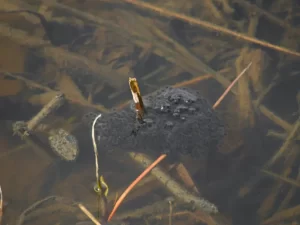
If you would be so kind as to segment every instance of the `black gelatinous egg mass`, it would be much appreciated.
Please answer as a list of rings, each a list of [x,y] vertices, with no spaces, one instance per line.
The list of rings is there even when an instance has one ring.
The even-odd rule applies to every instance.
[[[203,157],[210,151],[215,151],[217,146],[224,136],[224,126],[207,100],[194,90],[185,88],[181,88],[165,87],[143,98],[144,104],[147,112],[144,117],[144,123],[138,124],[135,119],[135,112],[134,103],[121,111],[104,115],[97,121],[96,128],[97,135],[101,135],[99,144],[105,148],[117,147],[123,150],[140,152],[153,151],[160,153],[167,153],[176,156],[183,154],[187,154],[196,157]],[[91,126],[92,122],[96,115],[85,115],[85,121]],[[130,135],[133,129],[137,129],[136,135]]]

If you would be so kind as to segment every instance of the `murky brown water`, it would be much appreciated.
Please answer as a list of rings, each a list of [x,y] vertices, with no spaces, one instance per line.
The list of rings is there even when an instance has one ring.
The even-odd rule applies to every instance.
[[[186,204],[181,195],[177,197],[170,214],[169,196],[173,196],[171,189],[149,175],[130,193],[114,217],[116,224],[197,224],[201,221],[206,224],[297,224],[298,219],[294,212],[298,208],[299,166],[299,113],[300,107],[299,82],[299,21],[297,1],[216,1],[197,2],[193,1],[149,1],[150,6],[140,1],[83,1],[67,0],[45,3],[41,1],[0,1],[0,183],[3,194],[4,205],[1,225],[10,224],[70,224],[85,225],[92,224],[76,205],[80,201],[97,217],[99,207],[96,194],[93,189],[95,182],[95,162],[90,128],[83,123],[83,115],[103,113],[104,119],[98,123],[97,136],[101,173],[109,187],[108,204],[109,210],[124,190],[142,171],[142,167],[130,158],[128,151],[142,152],[154,158],[162,153],[174,151],[181,153],[175,157],[168,157],[160,164],[166,173],[197,197],[201,196],[217,206],[220,214],[210,217],[192,204]],[[177,88],[192,88],[211,107],[234,79],[252,61],[252,65],[217,108],[207,110],[195,108],[198,120],[188,121],[185,112],[180,111],[180,122],[171,117],[172,111],[156,113],[155,109],[163,110],[169,103],[169,110],[177,110],[176,103],[170,103],[167,94],[158,95],[150,94],[168,85]],[[136,77],[147,109],[147,100],[151,101],[146,126],[141,131],[143,136],[133,137],[122,146],[120,139],[130,136],[130,130],[135,128],[135,112],[128,104],[132,99],[127,77]],[[22,139],[17,135],[13,135],[13,123],[17,121],[30,121],[58,92],[63,93],[66,98],[65,104],[42,120],[29,137]],[[225,125],[226,136],[216,134],[213,128],[199,129],[197,135],[190,135],[200,120],[213,112]],[[48,141],[51,135],[50,140],[64,138],[61,144],[69,146],[58,151],[79,147],[68,162],[58,154]],[[221,139],[213,143],[205,139],[209,133]],[[176,167],[179,163],[183,164],[191,176]],[[25,9],[32,12],[5,13],[16,9]],[[36,16],[32,11],[44,15],[48,23]],[[198,22],[179,15],[174,12],[197,18]],[[193,156],[192,152],[205,152],[204,156]],[[28,209],[33,204],[46,198],[45,202]],[[161,126],[171,121],[176,128]],[[220,140],[217,151],[207,151],[214,148]],[[171,147],[167,151],[154,146]],[[164,7],[159,17],[157,7]],[[128,214],[135,220],[125,220]],[[186,107],[188,101],[179,103]],[[280,154],[273,156],[280,149]]]

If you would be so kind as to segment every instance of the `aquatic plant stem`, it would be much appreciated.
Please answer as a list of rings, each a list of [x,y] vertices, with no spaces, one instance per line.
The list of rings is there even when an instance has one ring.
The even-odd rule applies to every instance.
[[[153,168],[164,159],[165,159],[167,155],[165,154],[163,154],[160,156],[148,167],[131,183],[118,199],[111,212],[108,218],[108,221],[110,221],[115,213],[116,211],[119,207],[125,198],[138,182],[140,182]]]
[[[97,185],[100,181],[99,172],[99,166],[98,155],[97,144],[95,138],[95,125],[97,121],[102,115],[103,114],[99,114],[94,120],[92,126],[92,138],[93,146],[95,157],[95,171],[96,179],[96,183]]]

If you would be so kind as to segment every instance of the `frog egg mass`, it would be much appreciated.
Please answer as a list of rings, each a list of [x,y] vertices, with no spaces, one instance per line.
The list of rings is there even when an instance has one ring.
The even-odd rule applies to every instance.
[[[76,160],[76,159],[79,154],[79,149],[77,141],[75,137],[68,132],[63,129],[59,128],[61,129],[53,130],[51,134],[48,139],[49,139],[49,143],[51,147],[55,154],[59,156],[62,160],[67,161],[72,161]]]
[[[120,111],[115,111],[102,116],[95,125],[95,129],[99,146],[99,150],[109,150],[118,148],[124,151],[133,151],[140,152],[155,151],[160,154],[165,153],[175,156],[186,154],[196,157],[202,157],[208,154],[208,152],[216,150],[225,133],[224,125],[210,105],[207,100],[194,90],[186,88],[182,88],[164,87],[148,95],[143,98],[146,111],[143,119],[143,123],[139,124],[136,120],[135,108],[133,103]],[[83,121],[91,127],[93,121],[97,115],[93,113],[85,114]],[[131,135],[134,128],[136,129],[135,135]]]

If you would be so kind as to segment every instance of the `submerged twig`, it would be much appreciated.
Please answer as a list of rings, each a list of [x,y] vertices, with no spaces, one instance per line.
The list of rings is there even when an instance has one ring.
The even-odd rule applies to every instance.
[[[101,225],[101,223],[93,216],[91,212],[86,209],[86,207],[79,203],[78,206],[85,215],[89,218],[90,218],[93,223],[97,225]]]
[[[16,133],[23,140],[28,144],[31,146],[34,151],[48,162],[52,162],[52,158],[44,148],[39,143],[33,136],[30,136],[33,132],[36,127],[50,114],[64,103],[64,95],[60,93],[61,94],[58,94],[47,104],[30,120],[28,122],[22,121],[18,121],[14,122],[12,126],[14,136]]]
[[[149,164],[143,172],[134,180],[122,194],[119,198],[114,206],[114,207],[110,214],[108,218],[108,221],[110,221],[115,213],[116,211],[119,207],[125,198],[129,193],[135,186],[138,183],[156,166],[159,163],[168,155],[164,154],[157,159],[153,162]],[[128,154],[131,156],[131,153]]]
[[[208,213],[214,213],[218,212],[218,211],[217,207],[213,204],[202,198],[193,194],[188,191],[173,179],[166,173],[162,170],[157,167],[152,169],[151,173],[175,196],[180,200],[183,202],[188,203],[193,203],[196,209],[202,210]],[[148,166],[152,164],[152,160],[147,157],[147,156],[143,154],[129,153],[130,157],[132,158],[141,165],[145,168],[150,167]]]
[[[286,139],[288,134],[284,132],[278,132],[274,130],[268,130],[266,137],[267,136],[275,137],[281,140],[285,140]]]
[[[61,94],[58,94],[48,103],[30,120],[27,122],[22,121],[18,121],[13,124],[13,130],[14,134],[17,134],[23,138],[24,137],[29,136],[32,132],[40,123],[42,121],[50,114],[59,107],[63,104],[64,99],[64,95],[60,93]]]
[[[254,106],[255,104],[257,108],[262,102],[265,98],[278,83],[279,82],[280,74],[281,73],[277,73],[267,87],[262,90],[259,94],[256,100],[255,99],[255,103]]]
[[[276,179],[277,178],[279,182],[276,182],[272,188],[270,188],[270,190],[267,196],[266,197],[262,202],[259,207],[257,212],[261,219],[262,218],[267,218],[270,214],[274,206],[279,193],[282,190],[284,183],[282,180],[282,178],[286,178],[290,175],[291,171],[289,168],[285,170],[284,170],[282,174],[283,175],[277,175]],[[267,171],[261,170],[264,172],[269,172]]]
[[[173,84],[173,87],[181,87],[194,84],[199,82],[205,80],[212,78],[213,76],[209,74],[208,74],[206,75],[205,75],[193,78],[193,79],[185,81],[178,83],[177,82],[174,86]]]
[[[25,78],[21,76],[15,75],[11,73],[5,72],[0,71],[0,72],[6,76],[12,77],[16,79],[24,81],[25,84],[31,87],[37,88],[48,92],[55,92],[60,93],[57,91],[52,89]],[[109,112],[109,110],[107,108],[100,104],[92,104],[87,101],[88,100],[84,101],[77,99],[73,98],[72,96],[66,95],[65,98],[73,103],[78,104],[84,106],[90,107],[98,110],[101,112]]]
[[[261,8],[254,4],[244,0],[234,0],[233,3],[236,3],[242,7],[250,13],[254,13],[259,16],[263,16],[269,20],[282,27],[283,28],[288,29],[286,30],[291,31],[290,34],[294,34],[295,33],[300,36],[300,32],[299,28],[293,26],[292,24],[288,23],[284,20],[283,20],[269,12]]]
[[[299,129],[300,129],[300,118],[298,118],[288,136],[281,147],[280,148],[270,160],[266,163],[265,167],[268,167],[272,165],[277,161],[279,157],[285,153],[291,144],[293,140],[297,137]]]
[[[16,224],[18,225],[22,225],[26,220],[29,214],[36,210],[39,207],[47,202],[52,201],[62,202],[66,201],[65,198],[58,196],[49,196],[36,202],[23,211],[18,220]]]
[[[123,1],[142,8],[151,10],[156,12],[163,16],[176,18],[187,22],[190,24],[198,25],[211,30],[223,33],[227,35],[232,36],[245,41],[253,43],[272,49],[285,53],[290,54],[296,56],[300,56],[300,53],[295,51],[289,50],[289,49],[274,45],[264,41],[239,33],[217,25],[188,16],[174,12],[171,11],[166,9],[161,8],[145,2],[133,0],[123,0]]]
[[[182,163],[179,163],[179,164],[175,166],[175,171],[176,169],[177,174],[179,177],[184,183],[187,188],[197,194],[201,194],[200,193],[198,189],[189,172],[186,168]]]
[[[285,131],[290,132],[293,128],[293,126],[289,123],[281,118],[277,115],[271,111],[266,107],[264,105],[260,105],[259,108],[262,114],[279,126],[285,130]]]
[[[298,182],[298,181],[285,176],[280,175],[264,169],[262,169],[261,172],[262,172],[268,176],[272,177],[279,180],[289,184],[295,187],[300,188],[300,182]]]
[[[0,73],[6,76],[11,77],[15,79],[23,81],[24,83],[30,87],[36,88],[42,90],[46,91],[47,92],[51,92],[55,90],[52,90],[52,89],[45,86],[39,84],[24,77],[17,75],[16,75],[12,73],[0,71],[2,72]]]
[[[85,19],[101,26],[109,27],[109,30],[113,28],[114,32],[132,42],[136,45],[142,48],[145,48],[145,44],[150,42],[154,45],[153,48],[153,53],[164,58],[168,61],[174,64],[178,64],[178,66],[195,76],[204,72],[207,74],[212,74],[218,81],[222,85],[226,87],[231,83],[222,76],[217,72],[216,72],[198,58],[188,51],[180,44],[158,29],[152,24],[147,24],[148,29],[146,30],[152,35],[146,35],[146,41],[145,39],[145,35],[140,32],[140,30],[136,30],[136,20],[135,22],[133,30],[124,29],[124,27],[111,22],[73,8],[64,5],[59,3],[55,3],[54,7],[58,9],[67,11],[67,12],[77,16]],[[164,44],[159,41],[153,42],[153,39],[158,39],[158,38],[166,41],[172,45],[176,45],[174,49],[170,49]],[[138,24],[144,28],[146,24]],[[150,29],[153,32],[149,32]],[[134,36],[135,38],[131,38]]]
[[[67,51],[62,48],[55,47],[51,46],[45,41],[40,38],[33,36],[28,35],[28,33],[20,29],[16,29],[3,23],[0,26],[0,32],[1,36],[9,38],[21,45],[34,48],[38,48],[40,50],[40,54],[46,57],[51,59],[55,62],[57,66],[65,67],[66,66],[74,68],[83,68],[91,73],[97,79],[101,78],[106,81],[113,87],[117,88],[121,88],[124,84],[122,80],[122,75],[120,75],[118,71],[113,71],[109,66],[103,65],[99,65],[95,60],[91,60],[83,56],[73,52]]]
[[[200,222],[200,221],[204,223],[204,224],[211,225],[224,224],[230,224],[228,223],[218,223],[217,220],[219,218],[214,217],[213,219],[212,216],[208,216],[203,212],[200,210],[198,210],[194,212],[192,212],[188,210],[184,210],[182,211],[178,211],[173,213],[172,217],[179,217],[188,216],[195,219],[195,220]],[[161,215],[157,215],[153,218],[159,218],[160,220],[169,216],[170,215],[163,214]]]
[[[29,132],[29,133],[35,129],[39,123],[43,120],[50,114],[53,112],[63,104],[64,100],[64,95],[60,93],[59,94],[55,96],[52,100],[41,109],[36,116],[34,116],[31,120],[27,122],[27,132]]]
[[[263,225],[276,224],[280,224],[281,221],[285,220],[289,220],[293,218],[298,217],[300,214],[300,205],[297,205],[297,206],[283,210],[277,213],[276,213],[271,217],[262,222]]]
[[[123,220],[129,218],[135,219],[144,217],[153,216],[157,214],[168,213],[169,210],[168,209],[169,204],[167,200],[165,199],[147,205],[137,209],[124,212],[120,214],[117,214],[114,218],[118,220]],[[178,204],[174,204],[174,209],[176,209],[180,208]]]
[[[279,207],[277,211],[280,211],[286,208],[287,208],[287,207],[290,203],[294,196],[296,192],[297,191],[298,191],[296,186],[294,186],[290,188],[282,202],[281,202]],[[298,172],[297,177],[295,181],[300,183],[300,171],[298,168]]]

